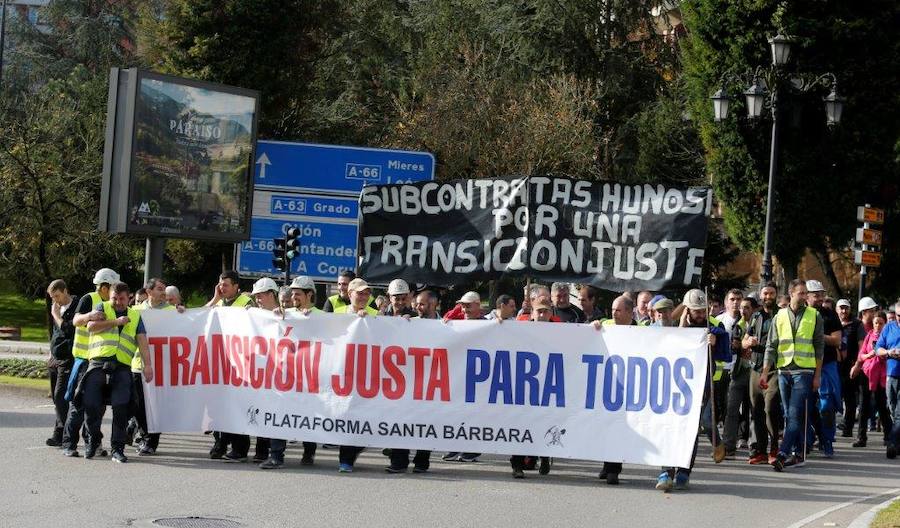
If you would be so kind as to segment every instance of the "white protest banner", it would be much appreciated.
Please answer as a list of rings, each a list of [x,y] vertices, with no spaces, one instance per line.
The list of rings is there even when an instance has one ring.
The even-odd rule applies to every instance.
[[[697,433],[706,375],[707,353],[704,329],[605,327],[599,332],[589,325],[507,321],[441,321],[331,314],[289,315],[284,319],[267,311],[219,308],[187,310],[183,315],[173,311],[142,311],[149,338],[154,377],[145,387],[150,430],[160,432],[194,432],[214,430],[264,437],[348,445],[527,455],[625,462],[661,466],[688,466]]]

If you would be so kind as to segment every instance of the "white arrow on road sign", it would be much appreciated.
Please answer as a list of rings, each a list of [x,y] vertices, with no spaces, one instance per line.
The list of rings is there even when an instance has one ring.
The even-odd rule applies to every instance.
[[[256,162],[256,164],[260,164],[260,179],[265,178],[266,172],[266,166],[272,164],[264,151],[260,156]]]

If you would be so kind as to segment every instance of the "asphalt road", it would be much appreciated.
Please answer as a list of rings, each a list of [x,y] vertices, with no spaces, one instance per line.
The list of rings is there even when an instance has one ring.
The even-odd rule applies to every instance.
[[[811,456],[807,467],[778,475],[768,466],[748,466],[743,455],[715,466],[709,458],[710,446],[703,440],[690,490],[665,494],[654,490],[656,468],[625,465],[621,485],[613,488],[597,480],[598,463],[560,460],[547,477],[529,471],[524,481],[513,481],[505,458],[491,455],[475,465],[434,461],[428,475],[390,475],[382,471],[387,459],[372,449],[362,454],[353,474],[337,474],[336,450],[319,450],[314,467],[299,466],[300,446],[290,444],[286,469],[265,472],[250,464],[228,464],[205,457],[212,439],[203,435],[163,435],[158,455],[150,457],[131,456],[128,465],[115,464],[108,459],[66,459],[58,449],[43,446],[54,420],[49,400],[38,391],[0,387],[0,526],[31,527],[60,526],[160,526],[151,522],[164,517],[195,516],[225,519],[247,526],[271,527],[338,526],[396,527],[411,526],[536,526],[723,527],[847,526],[864,511],[900,493],[900,460],[887,461],[881,446],[853,450],[846,439],[840,439],[834,460]]]

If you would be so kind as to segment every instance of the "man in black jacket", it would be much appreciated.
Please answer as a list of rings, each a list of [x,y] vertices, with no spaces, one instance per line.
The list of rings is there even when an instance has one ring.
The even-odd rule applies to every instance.
[[[73,320],[77,306],[75,300],[69,295],[66,283],[61,279],[56,279],[49,284],[47,291],[48,295],[52,301],[51,314],[53,323],[50,343],[51,361],[50,372],[52,396],[56,414],[56,420],[52,436],[45,441],[48,446],[59,447],[63,445],[64,426],[68,412],[69,403],[64,399],[73,363],[72,349],[75,330]]]

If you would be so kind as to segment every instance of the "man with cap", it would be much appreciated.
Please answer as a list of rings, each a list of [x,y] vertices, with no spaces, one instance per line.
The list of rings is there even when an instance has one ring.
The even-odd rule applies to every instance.
[[[367,282],[360,278],[354,278],[347,285],[347,290],[349,297],[349,303],[334,308],[334,313],[339,314],[355,314],[359,317],[374,316],[379,315],[376,309],[369,305],[371,294],[371,289]],[[364,447],[352,446],[339,446],[339,472],[344,473],[349,473],[353,471],[353,467],[358,456],[364,449]]]
[[[678,326],[678,322],[673,318],[674,302],[670,299],[663,296],[656,296],[654,301],[650,306],[651,312],[654,316],[654,320],[649,326],[662,327],[673,327]]]
[[[684,309],[681,316],[679,327],[704,328],[708,329],[707,342],[712,351],[708,369],[715,369],[717,364],[731,356],[731,345],[728,334],[721,323],[709,316],[707,300],[704,292],[698,289],[692,289],[686,293],[683,302]],[[722,443],[712,417],[713,388],[709,381],[711,376],[707,372],[700,421],[706,428],[708,437],[714,446],[713,457],[717,464],[725,458],[725,447]],[[699,441],[695,439],[695,444],[689,468],[664,468],[657,481],[656,488],[665,492],[675,489],[687,489],[695,460]]]
[[[215,288],[213,298],[204,306],[209,307],[229,307],[247,309],[254,307],[253,298],[241,292],[239,283],[240,277],[235,270],[227,270],[220,274],[218,283]],[[209,453],[211,459],[225,459],[229,461],[241,461],[242,457],[245,462],[249,446],[249,435],[234,435],[222,432],[213,432],[214,444]],[[243,452],[243,457],[236,456]],[[231,444],[231,451],[227,450]]]
[[[129,307],[130,290],[127,284],[120,282],[112,286],[109,301],[100,302],[94,309],[100,316],[89,321],[86,326],[91,335],[89,343],[89,363],[81,384],[85,414],[91,444],[86,448],[85,459],[93,458],[99,445],[100,428],[106,407],[105,402],[107,394],[112,408],[111,446],[112,450],[112,460],[119,463],[127,462],[124,450],[132,389],[131,369],[134,357],[139,354],[143,359],[141,365],[145,379],[151,381],[153,374],[148,342],[139,311]]]
[[[415,311],[411,308],[410,298],[410,289],[408,283],[402,279],[398,278],[390,281],[387,292],[389,297],[389,302],[386,308],[381,314],[391,316],[398,315],[402,316],[406,315],[411,317],[416,315]]]
[[[70,403],[63,435],[68,442],[63,445],[65,456],[72,457],[80,456],[76,450],[79,439],[79,433],[84,424],[84,407],[80,388],[88,366],[90,335],[86,325],[90,322],[104,320],[104,315],[95,311],[95,306],[110,299],[111,286],[120,282],[119,274],[108,268],[102,268],[96,272],[93,281],[96,291],[80,297],[72,323],[75,329],[72,353],[75,358],[68,383],[67,394]],[[85,438],[86,450],[95,454],[99,448],[102,436],[98,433],[97,437],[90,439],[96,444],[88,445],[88,438]],[[106,456],[105,450],[100,449],[100,456]]]
[[[485,319],[481,306],[481,302],[480,295],[474,291],[467,291],[461,298],[457,300],[457,306],[462,310],[465,320],[481,320]],[[445,461],[455,461],[469,463],[476,462],[481,453],[471,453],[449,452],[441,458]]]
[[[861,321],[852,316],[852,305],[848,299],[839,299],[836,304],[837,313],[842,325],[842,338],[839,353],[839,369],[841,377],[841,386],[844,412],[842,437],[852,438],[855,424],[858,401],[858,395],[860,388],[860,377],[850,377],[850,370],[856,362],[861,348],[865,339],[866,332]]]
[[[806,283],[808,292],[807,299],[807,304],[821,315],[823,322],[823,334],[824,343],[822,364],[820,374],[820,384],[818,390],[818,411],[820,422],[820,447],[825,457],[830,458],[834,456],[833,444],[835,439],[836,427],[836,411],[842,406],[841,395],[840,375],[838,369],[838,350],[841,346],[842,336],[842,325],[837,314],[823,305],[826,294],[825,288],[820,281],[809,279]]]
[[[887,458],[892,459],[896,458],[900,444],[900,323],[896,319],[886,325],[882,330],[874,347],[878,355],[887,358],[887,384],[888,403],[893,419],[893,426],[889,434],[886,452]],[[895,310],[900,310],[900,301],[895,306]]]
[[[762,389],[767,388],[768,373],[774,368],[778,368],[780,392],[786,417],[786,423],[783,440],[772,466],[777,473],[788,467],[802,467],[805,463],[805,456],[807,431],[805,426],[809,401],[814,391],[819,387],[824,349],[824,323],[821,315],[813,308],[807,305],[808,292],[805,281],[796,278],[789,285],[790,301],[788,307],[780,309],[774,319],[766,346],[763,371],[759,382]]]

